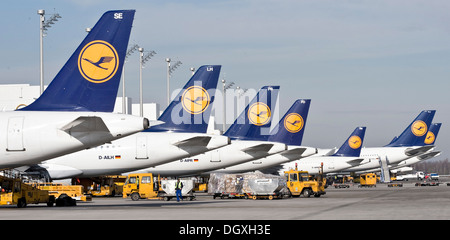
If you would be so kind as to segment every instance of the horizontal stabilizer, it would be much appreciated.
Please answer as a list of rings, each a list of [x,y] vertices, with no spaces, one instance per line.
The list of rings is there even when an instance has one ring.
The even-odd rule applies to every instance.
[[[257,153],[267,153],[273,146],[274,145],[269,143],[267,144],[261,144],[246,148],[241,150],[242,151],[246,153],[251,155]]]
[[[296,149],[287,150],[281,153],[281,155],[291,160],[295,160],[301,158],[301,154],[302,155],[304,151],[305,153],[306,148],[294,148]]]
[[[75,133],[79,133],[100,132],[109,132],[109,130],[102,119],[100,117],[92,116],[81,116],[76,119],[68,124],[67,124],[61,128],[61,130],[67,132],[68,134]]]
[[[355,166],[359,165],[364,159],[365,158],[359,158],[355,159],[352,159],[345,162],[349,164],[351,164],[349,165]]]
[[[426,160],[440,155],[441,152],[439,151],[434,151],[436,152],[432,152],[426,153],[417,157],[418,159],[422,160]]]
[[[178,148],[195,147],[206,147],[212,138],[209,136],[197,136],[185,140],[179,141],[173,144],[175,146],[180,147]]]
[[[417,156],[419,154],[424,153],[428,151],[433,148],[434,148],[434,145],[429,145],[425,146],[413,149],[409,148],[405,150],[405,154],[408,156]]]

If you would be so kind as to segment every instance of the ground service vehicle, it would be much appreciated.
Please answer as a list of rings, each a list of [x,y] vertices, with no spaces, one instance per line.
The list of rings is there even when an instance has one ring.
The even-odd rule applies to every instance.
[[[123,198],[130,197],[134,201],[141,199],[156,199],[169,201],[171,198],[176,197],[175,190],[175,184],[176,180],[161,180],[160,176],[154,177],[152,173],[140,173],[138,174],[129,174],[125,183],[123,187]],[[196,197],[191,193],[194,187],[193,180],[180,180],[183,184],[182,195],[183,199],[193,200]]]
[[[58,199],[59,198],[65,197],[74,199],[76,201],[91,201],[92,197],[89,195],[85,195],[83,186],[79,185],[67,185],[59,183],[46,182],[44,183],[37,183],[31,184],[32,186],[37,188],[41,190],[45,190],[49,192],[49,194],[53,196]]]
[[[27,204],[32,204],[47,203],[47,206],[53,206],[56,201],[54,196],[50,195],[48,191],[39,189],[23,182],[20,178],[0,176],[0,205],[17,205],[17,207],[22,208],[27,206]]]
[[[295,168],[284,172],[287,181],[286,183],[291,195],[292,196],[297,197],[301,195],[305,197],[309,197],[313,194],[315,197],[319,197],[322,195],[326,194],[325,189],[325,184],[326,182],[322,175],[323,171],[319,169],[319,175],[315,178],[311,177],[307,171],[298,171],[297,166]],[[323,165],[320,167],[323,168]]]
[[[126,179],[126,176],[116,175],[111,175],[109,176],[104,176],[96,178],[94,180],[90,186],[89,185],[89,189],[88,194],[91,194],[93,196],[110,196],[112,197],[116,195],[122,195],[123,187],[124,183]]]
[[[374,173],[368,173],[364,174],[361,174],[360,177],[360,185],[357,187],[376,187],[377,177]]]
[[[423,180],[425,177],[425,173],[420,171],[415,173],[403,175],[397,175],[396,180],[399,181],[417,180]]]

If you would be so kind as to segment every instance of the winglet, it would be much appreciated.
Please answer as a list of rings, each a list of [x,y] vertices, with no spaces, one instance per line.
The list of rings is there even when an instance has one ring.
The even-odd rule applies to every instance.
[[[423,146],[429,128],[436,111],[434,110],[423,110],[413,121],[402,133],[399,137],[395,139],[389,144],[384,147],[396,147],[419,146]]]
[[[213,103],[214,102],[215,94],[221,68],[220,65],[206,65],[200,67],[166,109],[158,120],[165,123],[151,128],[144,131],[151,132],[161,132],[165,131],[184,132],[206,133]]]
[[[271,124],[272,117],[272,113],[276,103],[279,90],[279,86],[263,86],[258,92],[254,98],[249,103],[245,109],[224,134],[232,139],[247,140],[267,140],[267,136],[263,135],[268,135]],[[262,131],[268,132],[265,134]]]
[[[135,12],[135,10],[118,10],[116,11],[109,11],[104,14],[82,42],[40,97],[34,102],[19,111],[79,111],[112,112],[114,107],[128,43]]]
[[[366,127],[357,127],[350,136],[338,150],[335,154],[331,155],[333,156],[354,157],[359,157],[360,155],[361,148],[363,144],[364,136],[365,135]]]

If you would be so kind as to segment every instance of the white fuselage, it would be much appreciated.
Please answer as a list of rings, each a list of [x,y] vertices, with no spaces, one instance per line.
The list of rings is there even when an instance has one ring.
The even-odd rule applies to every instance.
[[[282,164],[282,169],[278,171],[280,175],[284,175],[284,171],[287,171],[291,169],[295,169],[296,165],[299,171],[308,171],[309,174],[318,174],[320,169],[323,163],[323,174],[338,172],[349,168],[355,166],[354,162],[361,158],[355,157],[328,156],[311,156],[286,163]]]
[[[144,130],[144,118],[128,115],[108,113],[92,112],[68,112],[46,111],[12,111],[10,112],[0,112],[0,126],[1,130],[4,134],[0,141],[1,148],[0,169],[9,168],[13,168],[25,165],[37,164],[42,161],[96,146]],[[80,118],[93,119],[95,120],[80,125]],[[83,127],[87,127],[89,131],[83,131]]]
[[[46,161],[39,165],[47,169],[51,179],[59,179],[73,177],[92,177],[104,175],[119,174],[144,168],[152,167],[215,149],[229,144],[229,138],[225,136],[196,133],[155,132],[154,132],[141,132],[131,136],[114,141],[110,144],[106,144],[93,148]],[[206,145],[194,144],[184,147],[176,146],[176,143],[198,136],[204,136],[212,138]]]
[[[240,173],[261,170],[273,167],[281,164],[310,156],[316,153],[317,149],[309,147],[297,146],[287,145],[287,151],[301,148],[306,150],[304,152],[295,156],[284,154],[282,152],[275,154],[262,158],[257,159],[240,164],[228,167],[223,169],[215,170],[212,172],[229,173]]]
[[[161,165],[151,168],[142,169],[136,172],[140,172],[159,174],[162,176],[187,176],[200,175],[206,172],[224,168],[274,154],[286,150],[286,145],[280,143],[261,141],[232,140],[231,144],[227,146],[208,152],[202,154]],[[242,151],[262,144],[273,144],[269,151],[255,151],[257,152]]]
[[[354,172],[357,171],[362,171],[380,167],[380,160],[387,160],[389,164],[397,164],[407,159],[414,157],[415,156],[408,156],[405,152],[410,149],[420,148],[418,147],[370,147],[366,148],[362,148],[361,151],[360,157],[364,159],[359,166],[357,166],[346,169],[346,171]]]

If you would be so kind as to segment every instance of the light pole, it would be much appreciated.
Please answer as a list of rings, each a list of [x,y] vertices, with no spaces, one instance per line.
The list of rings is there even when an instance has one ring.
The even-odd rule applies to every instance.
[[[128,58],[133,52],[139,48],[140,47],[136,44],[133,45],[133,46],[128,49],[126,54],[125,59],[123,66],[122,77],[123,81],[122,82],[122,113],[125,114],[126,114],[126,107],[125,90],[125,63],[126,63]]]
[[[153,56],[157,53],[154,51],[152,51],[148,52],[144,57],[144,49],[140,47],[139,46],[138,51],[140,52],[139,56],[140,54],[140,116],[143,117],[143,90],[142,73],[142,69],[146,61],[150,60],[152,56]]]
[[[176,63],[171,66],[171,60],[170,58],[166,58],[165,60],[167,63],[167,106],[169,106],[170,102],[170,77],[172,73],[178,66],[182,64],[182,62],[180,61],[174,62]]]
[[[226,84],[226,80],[224,79],[222,79],[223,87],[223,133],[225,132],[226,126],[226,90],[233,86],[235,84],[234,82],[230,82],[227,86]]]
[[[40,94],[42,94],[44,90],[44,75],[43,54],[43,37],[45,36],[46,32],[51,26],[53,24],[61,17],[58,13],[54,14],[45,22],[45,10],[37,10],[37,14],[40,15]]]

